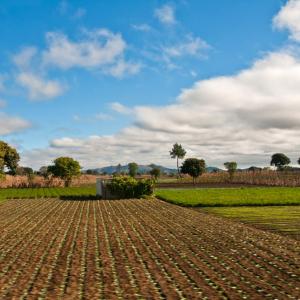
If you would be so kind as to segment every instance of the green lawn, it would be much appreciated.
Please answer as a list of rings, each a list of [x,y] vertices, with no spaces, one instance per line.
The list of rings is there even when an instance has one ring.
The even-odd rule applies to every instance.
[[[253,225],[260,228],[266,229],[270,229],[291,236],[300,238],[300,206],[266,206],[264,207],[219,207],[203,208],[199,208],[199,210],[219,215],[224,217],[231,218],[241,221],[245,223]]]
[[[155,193],[158,198],[178,205],[194,207],[204,207],[227,206],[259,206],[282,205],[300,205],[300,188],[272,187],[268,188],[212,188],[190,189],[157,189]]]
[[[5,199],[24,198],[45,198],[50,197],[48,198],[61,197],[66,197],[70,196],[71,197],[82,196],[82,197],[91,195],[95,196],[96,192],[96,187],[70,187],[66,188],[60,187],[58,188],[18,188],[0,189],[0,202]]]

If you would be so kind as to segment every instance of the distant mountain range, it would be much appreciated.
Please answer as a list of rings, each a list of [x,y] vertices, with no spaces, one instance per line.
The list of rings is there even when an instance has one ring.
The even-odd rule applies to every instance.
[[[90,169],[83,171],[86,173],[108,174],[110,175],[117,172],[124,173],[128,173],[129,169],[128,165],[124,165],[122,166],[108,166],[100,168]],[[152,169],[152,168],[156,167],[160,169],[162,174],[163,173],[170,174],[175,174],[177,173],[177,169],[169,168],[159,165],[152,164],[148,165],[138,165],[138,173],[143,174],[149,173]],[[208,172],[217,172],[222,171],[222,170],[216,167],[207,167],[206,170]]]

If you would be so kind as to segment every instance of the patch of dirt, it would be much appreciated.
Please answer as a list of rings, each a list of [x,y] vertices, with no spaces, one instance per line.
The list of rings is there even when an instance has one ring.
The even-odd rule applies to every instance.
[[[300,242],[275,234],[256,229],[236,222],[154,199],[144,200],[119,200],[63,201],[56,199],[8,200],[0,207],[0,299],[18,299],[22,297],[30,299],[215,299],[300,299]]]

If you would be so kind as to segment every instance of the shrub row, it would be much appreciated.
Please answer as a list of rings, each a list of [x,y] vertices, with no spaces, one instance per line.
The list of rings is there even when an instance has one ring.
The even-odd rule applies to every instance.
[[[140,198],[145,195],[152,195],[153,193],[154,182],[150,179],[147,179],[137,180],[131,177],[119,176],[115,176],[107,185],[107,187],[112,195],[116,197],[121,199],[130,198]]]

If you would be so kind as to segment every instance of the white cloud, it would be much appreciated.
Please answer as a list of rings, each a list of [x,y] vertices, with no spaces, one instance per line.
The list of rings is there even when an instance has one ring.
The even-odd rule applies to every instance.
[[[66,137],[64,138],[59,139],[55,139],[51,142],[51,146],[59,148],[62,147],[77,147],[82,146],[84,145],[82,141],[79,139],[74,139]]]
[[[133,75],[139,73],[140,70],[142,66],[140,63],[127,62],[122,59],[120,60],[110,67],[104,72],[107,74],[109,74],[117,78],[122,78],[126,75]]]
[[[130,61],[126,61],[124,57],[124,52],[126,48],[126,43],[120,34],[115,34],[106,29],[97,29],[99,30],[89,31],[85,30],[83,39],[76,41],[71,41],[66,35],[56,32],[50,32],[46,34],[47,47],[43,52],[34,47],[25,47],[13,57],[13,62],[18,68],[19,73],[16,77],[17,83],[29,90],[29,97],[33,100],[39,100],[48,99],[59,96],[65,91],[65,87],[57,80],[47,79],[45,77],[50,66],[65,70],[77,67],[80,68],[99,70],[106,74],[119,78],[138,73],[141,68],[141,64]],[[2,77],[0,77],[0,90],[3,88]],[[60,2],[64,6],[68,2]]]
[[[269,165],[270,155],[276,152],[285,152],[294,160],[300,156],[300,143],[299,139],[300,125],[300,59],[292,53],[283,52],[271,53],[256,62],[248,69],[243,70],[234,76],[222,76],[196,82],[193,86],[181,92],[175,102],[169,105],[158,107],[143,106],[130,109],[117,102],[110,105],[114,110],[123,113],[132,113],[136,119],[133,125],[112,136],[95,136],[79,139],[70,138],[54,140],[48,150],[37,150],[26,154],[27,160],[35,164],[37,155],[46,159],[51,156],[71,153],[86,167],[95,167],[110,164],[125,163],[133,159],[140,163],[149,163],[153,162],[171,166],[173,162],[170,158],[168,152],[174,142],[181,142],[188,151],[188,156],[204,157],[208,164],[221,166],[226,160],[236,160],[239,165]],[[99,155],[99,147],[102,151]]]
[[[73,115],[73,117],[72,117],[75,122],[92,123],[90,122],[101,121],[106,121],[113,120],[113,117],[111,115],[104,113],[99,112],[101,113],[94,114],[96,115],[86,117],[82,117],[78,115]]]
[[[205,41],[198,37],[196,37],[188,36],[186,41],[183,42],[176,45],[171,46],[163,47],[163,51],[166,56],[177,58],[175,57],[190,56],[195,56],[200,55],[202,51],[207,49],[210,47]]]
[[[85,30],[83,36],[80,40],[74,41],[70,40],[66,35],[56,32],[51,32],[47,33],[47,49],[42,52],[42,64],[47,67],[52,66],[65,70],[73,68],[82,68],[90,70],[99,70],[106,74],[110,75],[114,77],[121,78],[127,75],[133,75],[139,72],[141,68],[141,64],[136,62],[125,60],[125,53],[127,46],[121,34],[112,32],[106,29],[96,29],[98,30],[91,31]]]
[[[298,42],[300,42],[300,1],[298,0],[289,0],[287,3],[274,18],[273,21],[274,26],[279,29],[286,29],[290,31],[290,38]]]
[[[19,85],[28,90],[29,98],[32,100],[43,100],[53,98],[58,96],[62,94],[65,90],[62,84],[56,80],[52,80],[44,78],[44,75],[40,74],[41,62],[39,52],[36,47],[25,47],[18,53],[13,56],[13,61],[18,69],[18,73],[16,76],[16,81]],[[42,73],[46,73],[44,69]]]
[[[253,65],[233,75],[215,77],[195,82],[193,86],[183,90],[171,104],[158,107],[143,106],[130,109],[117,102],[111,104],[112,109],[121,113],[131,113],[135,120],[132,125],[111,136],[92,136],[85,138],[64,138],[53,141],[48,149],[38,149],[25,153],[24,158],[28,165],[60,155],[65,155],[70,153],[86,167],[96,167],[111,164],[124,163],[134,160],[139,163],[149,163],[153,162],[171,166],[173,162],[169,156],[169,151],[174,142],[180,142],[187,150],[187,156],[193,156],[206,159],[209,165],[222,166],[225,161],[234,160],[238,162],[239,166],[254,165],[268,165],[272,154],[276,152],[283,152],[292,158],[294,164],[300,155],[300,142],[299,138],[300,128],[300,56],[299,49],[289,50],[283,50],[267,54],[253,63]],[[290,1],[286,6],[295,5],[295,1]],[[282,15],[282,10],[278,16]]]
[[[112,110],[117,112],[121,114],[128,114],[132,113],[132,109],[129,108],[118,102],[112,102],[111,104],[110,102],[110,107]]]
[[[35,74],[28,72],[21,72],[21,73],[17,75],[17,82],[22,86],[28,90],[30,99],[35,100],[40,100],[49,99],[61,95],[64,91],[65,90],[63,86],[57,81],[51,80],[47,80]]]
[[[74,19],[79,19],[85,16],[87,12],[86,13],[86,9],[82,8],[83,7],[75,8],[71,5],[73,4],[67,1],[63,0],[64,1],[60,1],[58,7],[58,12],[62,15],[70,15],[68,16]]]
[[[100,29],[93,32],[86,32],[86,38],[80,41],[75,42],[68,39],[68,37],[61,33],[53,32],[47,33],[47,37],[48,49],[43,54],[43,60],[45,64],[56,66],[63,69],[67,69],[75,67],[90,68],[94,68],[114,63],[116,59],[122,55],[126,47],[126,43],[120,34],[115,34],[105,29]]]
[[[134,24],[133,23],[132,28],[137,31],[147,32],[151,31],[151,27],[147,24],[143,23],[144,24]]]
[[[31,123],[21,118],[13,116],[10,116],[4,113],[0,112],[0,135],[6,135],[11,134],[22,131],[31,127]]]
[[[173,7],[169,5],[164,5],[161,7],[156,9],[154,13],[155,17],[162,23],[167,25],[171,25],[176,23],[175,12]]]
[[[17,54],[13,56],[13,61],[17,67],[18,66],[20,68],[24,69],[24,68],[26,69],[31,67],[31,64],[34,57],[37,53],[37,48],[33,47],[25,47]]]

